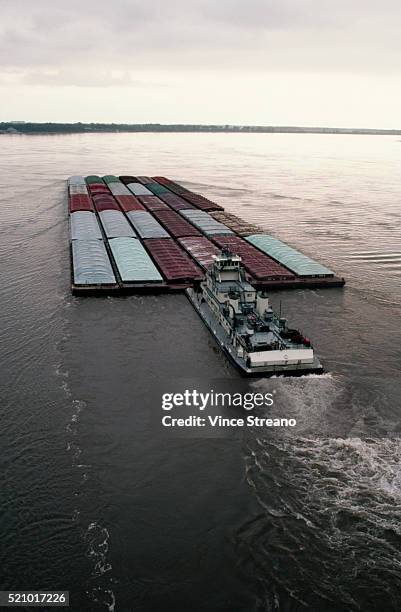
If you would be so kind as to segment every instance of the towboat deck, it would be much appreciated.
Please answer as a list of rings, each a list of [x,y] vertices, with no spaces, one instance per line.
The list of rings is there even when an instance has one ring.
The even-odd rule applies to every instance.
[[[197,302],[193,298],[191,290],[186,291],[188,298],[198,312],[206,326],[215,337],[217,343],[221,347],[228,358],[244,376],[253,377],[280,376],[301,376],[313,373],[316,374],[322,374],[324,370],[317,358],[314,358],[314,363],[308,368],[303,365],[294,364],[288,365],[275,365],[255,367],[251,368],[247,367],[245,360],[239,356],[233,349],[231,345],[229,336],[225,330],[220,325],[216,324],[216,318],[207,303],[205,302],[198,306]]]

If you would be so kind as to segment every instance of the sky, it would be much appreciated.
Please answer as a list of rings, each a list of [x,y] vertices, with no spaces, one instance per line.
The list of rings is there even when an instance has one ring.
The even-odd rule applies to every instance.
[[[401,2],[397,0],[54,0],[0,0],[0,121],[22,120],[26,121],[235,124],[386,128],[401,128]]]

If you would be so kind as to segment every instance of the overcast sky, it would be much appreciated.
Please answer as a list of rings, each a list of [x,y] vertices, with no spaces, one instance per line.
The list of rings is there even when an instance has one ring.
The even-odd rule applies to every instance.
[[[263,124],[401,128],[401,0],[106,0],[0,0],[0,120],[195,123]]]

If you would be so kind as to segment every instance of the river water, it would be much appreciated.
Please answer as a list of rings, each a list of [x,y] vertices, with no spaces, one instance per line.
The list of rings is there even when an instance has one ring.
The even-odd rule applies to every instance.
[[[0,580],[2,589],[69,589],[72,612],[108,610],[118,612],[162,610],[228,612],[296,611],[331,612],[400,610],[401,604],[401,455],[399,411],[401,392],[401,208],[401,141],[396,137],[323,135],[237,134],[91,134],[55,136],[1,136],[0,163],[1,352],[0,356],[1,416]],[[345,289],[275,292],[270,299],[294,324],[311,337],[328,373],[323,376],[249,382],[250,387],[276,392],[276,412],[298,419],[296,433],[252,429],[215,438],[173,438],[151,427],[149,412],[161,410],[153,397],[179,379],[210,384],[216,379],[235,382],[238,378],[183,295],[79,299],[71,296],[65,178],[72,174],[164,174],[205,195],[321,261],[348,279]]]

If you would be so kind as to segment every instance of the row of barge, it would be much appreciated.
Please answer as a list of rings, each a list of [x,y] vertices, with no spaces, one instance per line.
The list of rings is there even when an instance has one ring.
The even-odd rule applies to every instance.
[[[344,285],[344,279],[336,276],[333,271],[266,233],[260,228],[224,210],[221,206],[165,177],[121,176],[108,175],[104,176],[73,176],[68,179],[68,196],[72,289],[73,294],[80,295],[170,291],[181,291],[202,281],[214,258],[225,246],[240,255],[248,275],[249,282],[257,288],[267,289],[332,287]]]

